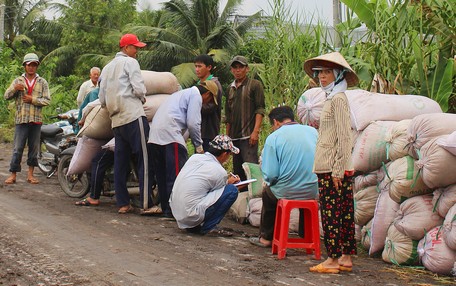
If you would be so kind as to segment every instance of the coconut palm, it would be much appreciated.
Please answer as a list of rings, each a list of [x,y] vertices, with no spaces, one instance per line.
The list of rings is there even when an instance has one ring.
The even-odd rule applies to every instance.
[[[228,0],[222,12],[220,14],[220,0],[172,0],[163,4],[166,12],[161,26],[141,26],[131,27],[132,31],[149,38],[153,41],[153,50],[143,55],[145,64],[148,68],[161,71],[165,68],[158,64],[166,64],[173,66],[172,70],[183,86],[191,85],[196,78],[194,73],[193,60],[197,54],[211,54],[216,62],[226,62],[230,55],[230,52],[234,51],[242,40],[242,37],[251,26],[254,20],[260,17],[260,12],[248,17],[246,21],[236,27],[231,23],[230,19],[243,0]]]

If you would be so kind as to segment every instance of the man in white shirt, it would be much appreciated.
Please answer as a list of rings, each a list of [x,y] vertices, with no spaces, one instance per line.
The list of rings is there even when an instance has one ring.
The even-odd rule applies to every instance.
[[[238,195],[238,190],[233,184],[239,181],[239,177],[234,175],[228,176],[222,164],[228,160],[231,154],[239,154],[239,149],[234,146],[230,138],[226,135],[217,135],[209,144],[209,151],[203,154],[196,154],[190,157],[181,170],[174,184],[169,202],[174,216],[177,222],[179,228],[195,233],[204,234],[210,233],[227,236],[233,234],[216,227],[236,200]]]
[[[80,86],[77,98],[77,102],[78,108],[79,108],[84,100],[84,99],[88,93],[97,87],[98,87],[98,80],[101,72],[100,68],[96,67],[92,67],[90,70],[90,79],[86,81]]]
[[[121,37],[119,44],[121,51],[116,54],[115,58],[104,67],[101,75],[102,81],[100,82],[99,99],[102,107],[107,108],[111,119],[115,142],[114,180],[115,186],[116,201],[120,214],[128,213],[133,210],[127,188],[127,177],[130,159],[134,155],[139,181],[141,208],[141,214],[148,214],[152,206],[150,194],[152,186],[149,170],[147,144],[149,125],[143,107],[146,91],[139,64],[136,58],[137,50],[147,45],[132,34],[126,34]]]

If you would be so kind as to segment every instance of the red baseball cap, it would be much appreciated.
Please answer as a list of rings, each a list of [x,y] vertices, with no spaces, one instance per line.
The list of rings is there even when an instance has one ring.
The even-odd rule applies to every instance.
[[[142,48],[142,47],[146,46],[146,44],[142,42],[140,42],[137,36],[133,34],[126,34],[122,36],[119,42],[119,44],[121,48],[126,46],[131,45]]]

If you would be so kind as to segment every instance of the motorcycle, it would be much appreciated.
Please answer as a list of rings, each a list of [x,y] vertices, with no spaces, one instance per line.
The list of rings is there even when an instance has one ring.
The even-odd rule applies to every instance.
[[[72,146],[76,146],[77,140],[74,130],[75,124],[77,124],[78,110],[70,110],[52,117],[52,119],[60,119],[60,121],[54,123],[43,125],[41,128],[40,143],[40,149],[38,155],[38,167],[43,174],[49,178],[53,176],[58,168],[60,153],[64,150]]]

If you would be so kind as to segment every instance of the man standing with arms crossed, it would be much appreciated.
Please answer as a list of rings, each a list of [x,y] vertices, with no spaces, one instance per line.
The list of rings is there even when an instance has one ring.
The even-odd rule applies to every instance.
[[[247,74],[249,70],[248,63],[245,57],[241,56],[236,56],[230,61],[231,72],[235,79],[228,88],[225,108],[226,122],[226,134],[231,137],[235,146],[240,149],[240,153],[233,155],[233,172],[240,176],[241,181],[247,180],[242,166],[244,162],[258,163],[258,146],[259,134],[262,122],[265,112],[265,102],[263,88],[262,84],[257,80],[248,78]]]
[[[145,97],[146,89],[142,78],[139,64],[136,58],[138,48],[146,47],[146,43],[140,42],[135,34],[126,34],[121,37],[119,44],[121,51],[117,53],[114,59],[103,68],[101,75],[99,98],[102,106],[107,108],[111,119],[115,140],[115,158],[114,167],[116,198],[119,214],[129,213],[133,210],[127,188],[127,177],[130,158],[133,153],[136,161],[140,187],[141,214],[146,214],[152,205],[150,197],[151,183],[149,175],[147,144],[147,139],[149,132],[149,127],[142,104],[146,101]]]

